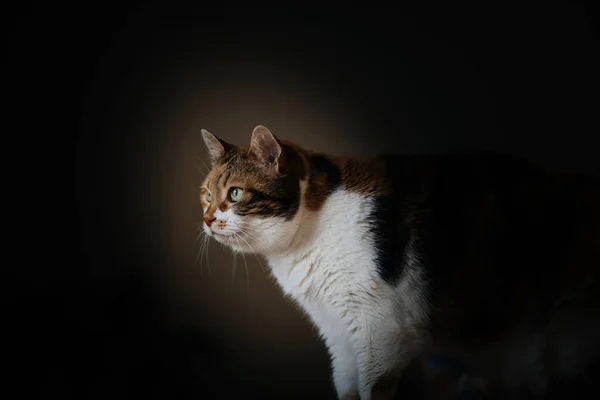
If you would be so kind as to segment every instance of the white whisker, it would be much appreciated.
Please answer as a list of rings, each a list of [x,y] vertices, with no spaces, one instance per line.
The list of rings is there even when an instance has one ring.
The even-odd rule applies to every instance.
[[[255,257],[260,266],[264,273],[266,270],[259,258],[256,251],[253,248],[241,235],[236,235],[245,242],[248,247],[252,250],[252,253]],[[242,229],[238,230],[242,233],[250,236],[256,240],[260,242],[260,240],[255,236],[254,236],[249,232],[245,231]]]
[[[241,253],[244,260],[246,273],[247,277],[247,290],[249,294],[249,272],[247,264],[247,261],[243,252]],[[234,237],[236,240],[238,244],[238,247],[241,247],[239,240],[240,236],[238,234],[234,233]],[[243,238],[242,239],[243,241]]]
[[[205,175],[206,173],[207,175],[210,171],[211,170],[205,162],[204,160],[197,156],[196,155],[197,160],[198,160],[203,163],[203,164],[206,169]],[[199,169],[201,168],[198,168],[200,172],[203,172]]]
[[[241,227],[238,227],[238,231],[246,235],[251,239],[255,240],[256,241],[260,244],[264,246],[264,244],[261,240],[261,239],[251,232]],[[253,248],[246,242],[253,252],[255,252]]]
[[[200,230],[196,240],[197,241],[201,240],[199,244],[198,251],[196,258],[196,263],[200,262],[200,271],[202,277],[203,271],[203,258],[206,246],[207,246],[207,241],[209,240],[208,236],[205,231],[201,228],[201,225],[199,225]]]
[[[232,268],[232,281],[235,281],[235,275],[237,264],[237,254],[236,252],[232,252],[233,257]]]
[[[236,224],[239,229],[244,230],[245,234],[246,234],[250,236],[260,242],[260,238],[259,238],[253,233],[249,230],[250,226],[250,224],[243,221],[241,221]]]
[[[206,234],[202,231],[201,231],[197,238],[197,240],[198,240],[202,239],[200,243],[199,242],[198,252],[196,258],[196,263],[200,262],[200,271],[202,276],[202,258],[203,254],[204,244],[206,240]],[[204,233],[204,237],[203,234],[203,232]]]
[[[200,265],[200,272],[202,277],[203,271],[203,263],[205,247],[207,239],[207,235],[206,234],[202,237],[202,241],[200,245],[199,253],[199,257],[197,261],[199,261]]]
[[[212,276],[212,272],[210,266],[209,245],[211,241],[209,235],[205,234],[205,239],[203,243],[203,255],[206,255],[206,264],[208,272],[209,278],[213,277]],[[201,275],[202,273],[202,262],[204,258],[205,257],[202,257],[201,262]]]

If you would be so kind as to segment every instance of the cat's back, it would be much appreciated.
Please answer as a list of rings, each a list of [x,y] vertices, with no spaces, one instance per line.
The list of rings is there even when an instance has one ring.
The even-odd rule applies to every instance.
[[[398,227],[420,238],[414,247],[419,253],[427,278],[431,305],[431,334],[436,340],[465,347],[482,370],[499,375],[513,383],[521,381],[536,385],[536,373],[525,365],[529,360],[543,366],[548,377],[572,377],[584,370],[600,356],[600,179],[596,174],[559,172],[546,169],[521,158],[492,153],[384,157],[390,194],[396,205]],[[488,343],[497,343],[490,354]],[[511,370],[520,372],[510,379]],[[487,365],[479,364],[478,359],[486,361]],[[394,269],[402,270],[401,262]]]
[[[483,254],[497,257],[495,263],[511,264],[529,270],[538,265],[556,266],[558,261],[571,253],[570,257],[598,258],[600,234],[600,180],[598,175],[558,172],[549,170],[518,156],[491,152],[401,155],[385,155],[369,160],[338,159],[340,182],[346,191],[371,199],[370,218],[377,222],[379,240],[385,242],[378,247],[401,248],[408,244],[410,234],[418,231],[422,239],[423,251],[437,254],[428,256],[432,268],[445,269],[450,265],[472,259],[471,264],[481,264]],[[398,260],[385,260],[381,271],[389,282],[396,281],[399,275]],[[504,260],[509,253],[513,260]],[[558,258],[556,253],[566,253]]]
[[[562,172],[548,169],[526,159],[508,154],[489,152],[472,153],[429,154],[404,156],[388,155],[380,157],[386,190],[386,196],[395,198],[395,212],[406,213],[408,209],[414,211],[416,220],[422,217],[421,223],[454,230],[456,239],[466,239],[460,235],[479,230],[515,235],[533,245],[534,239],[567,241],[572,246],[582,245],[592,248],[600,239],[600,175],[592,173]],[[526,230],[527,234],[517,234]]]
[[[596,276],[600,263],[600,183],[597,175],[553,172],[520,157],[492,152],[475,153],[396,155],[383,155],[374,159],[362,160],[311,154],[310,201],[326,223],[322,225],[334,238],[371,237],[374,242],[372,248],[379,275],[392,286],[398,283],[408,258],[417,255],[424,261],[422,266],[441,291],[450,290],[460,280],[459,286],[467,287],[465,296],[508,289],[518,280],[552,289],[552,294],[568,283],[581,282],[582,277]]]
[[[553,299],[575,288],[599,286],[600,260],[600,180],[596,174],[565,173],[548,170],[520,157],[492,152],[471,153],[408,155],[385,155],[378,159],[386,193],[377,197],[379,218],[386,221],[386,236],[390,238],[389,251],[411,245],[423,261],[422,267],[431,279],[432,290],[440,303],[444,322],[450,327],[462,319],[455,313],[470,309],[480,317],[494,313],[498,317],[484,328],[491,332],[521,313],[528,299],[551,304]],[[388,259],[382,271],[391,282],[396,282],[402,272],[404,259]],[[472,324],[461,324],[468,331]],[[482,331],[482,326],[471,331]]]

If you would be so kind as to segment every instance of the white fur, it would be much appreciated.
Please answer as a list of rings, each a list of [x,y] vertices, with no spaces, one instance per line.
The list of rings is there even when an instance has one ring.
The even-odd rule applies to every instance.
[[[321,210],[314,212],[308,211],[302,204],[296,216],[289,222],[279,218],[257,218],[236,216],[232,211],[214,213],[217,220],[212,226],[215,232],[232,236],[215,238],[238,251],[256,251],[266,256],[273,273],[284,292],[295,300],[310,317],[318,329],[331,354],[334,385],[340,399],[343,395],[360,394],[361,399],[370,400],[372,388],[379,378],[399,373],[409,360],[409,352],[414,345],[417,328],[424,322],[427,313],[417,268],[408,268],[397,287],[389,285],[378,275],[375,262],[376,250],[370,228],[373,221],[368,218],[374,204],[371,199],[360,194],[339,189],[327,199]],[[226,229],[216,229],[218,219],[227,219]],[[407,263],[418,263],[418,258],[413,254],[406,254]],[[302,184],[302,194],[306,189],[306,183]],[[208,235],[213,232],[205,225]],[[243,240],[235,239],[237,233]]]

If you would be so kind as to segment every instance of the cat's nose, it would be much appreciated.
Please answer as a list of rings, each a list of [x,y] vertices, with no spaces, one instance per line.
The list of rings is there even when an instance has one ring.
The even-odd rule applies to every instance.
[[[203,219],[205,224],[209,227],[210,227],[214,220],[215,222],[216,218],[214,216],[212,217],[204,217]]]

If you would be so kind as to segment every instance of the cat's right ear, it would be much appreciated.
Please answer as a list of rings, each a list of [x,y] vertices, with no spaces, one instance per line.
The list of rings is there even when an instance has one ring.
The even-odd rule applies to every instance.
[[[216,161],[226,153],[229,149],[234,147],[234,146],[226,142],[204,129],[201,129],[202,136],[209,152],[210,162],[214,165]]]

